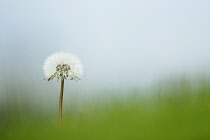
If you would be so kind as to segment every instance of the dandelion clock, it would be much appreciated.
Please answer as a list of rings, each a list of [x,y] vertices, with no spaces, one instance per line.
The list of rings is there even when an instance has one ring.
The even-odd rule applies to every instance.
[[[59,52],[60,53],[55,53],[49,56],[45,61],[43,67],[44,73],[48,81],[52,80],[56,77],[57,81],[61,81],[60,95],[59,100],[59,119],[61,125],[62,123],[62,107],[63,99],[64,85],[64,81],[68,79],[72,80],[76,80],[76,81],[81,79],[83,72],[83,67],[79,59],[74,55],[69,53]]]

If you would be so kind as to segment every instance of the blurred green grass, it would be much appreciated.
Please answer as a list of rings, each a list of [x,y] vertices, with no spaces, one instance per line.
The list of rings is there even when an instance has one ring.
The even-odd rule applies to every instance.
[[[1,106],[0,130],[1,130],[0,140],[69,140],[69,139],[78,140],[129,140],[127,139],[136,140],[210,140],[210,85],[208,81],[199,81],[196,85],[186,80],[182,80],[177,82],[166,82],[153,88],[149,91],[151,96],[144,96],[137,90],[130,91],[130,95],[123,99],[115,97],[104,102],[88,101],[78,108],[73,106],[71,107],[64,107],[63,127],[60,127],[57,119],[56,112],[50,113],[31,103],[23,99],[21,103],[17,103],[12,99],[5,104]]]

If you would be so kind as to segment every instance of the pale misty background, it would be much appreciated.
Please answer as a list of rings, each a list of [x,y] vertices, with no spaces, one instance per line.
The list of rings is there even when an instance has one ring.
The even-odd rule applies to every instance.
[[[8,93],[12,90],[29,94],[32,92],[37,94],[33,97],[47,99],[50,95],[57,101],[59,94],[60,83],[55,80],[50,82],[43,80],[45,78],[43,73],[42,66],[46,57],[55,52],[60,51],[70,52],[76,54],[81,60],[84,66],[85,78],[79,82],[69,81],[65,82],[65,98],[69,97],[68,90],[72,94],[80,93],[83,95],[95,94],[96,90],[128,89],[139,88],[150,85],[159,79],[169,76],[186,74],[191,75],[203,73],[208,73],[210,65],[210,0],[175,0],[171,1],[161,0],[156,1],[154,0],[88,0],[90,1],[72,0],[49,1],[43,0],[29,1],[25,0],[5,1],[0,1],[0,69],[1,75],[0,82],[1,93]]]

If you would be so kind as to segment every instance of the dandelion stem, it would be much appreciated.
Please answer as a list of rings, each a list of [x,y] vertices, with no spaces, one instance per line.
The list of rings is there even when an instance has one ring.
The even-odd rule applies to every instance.
[[[62,124],[62,110],[63,98],[64,84],[64,78],[62,78],[61,81],[61,87],[60,92],[59,105],[59,120],[61,126]]]

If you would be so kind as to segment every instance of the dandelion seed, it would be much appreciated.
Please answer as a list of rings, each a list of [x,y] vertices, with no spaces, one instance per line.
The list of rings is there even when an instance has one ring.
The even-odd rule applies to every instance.
[[[79,59],[74,55],[69,53],[59,52],[60,53],[55,53],[49,56],[45,61],[44,66],[43,64],[44,73],[48,81],[52,80],[57,77],[57,81],[61,79],[61,85],[59,103],[59,120],[61,125],[62,123],[62,106],[63,98],[64,84],[64,80],[69,78],[71,80],[80,80],[83,74],[83,67]]]

